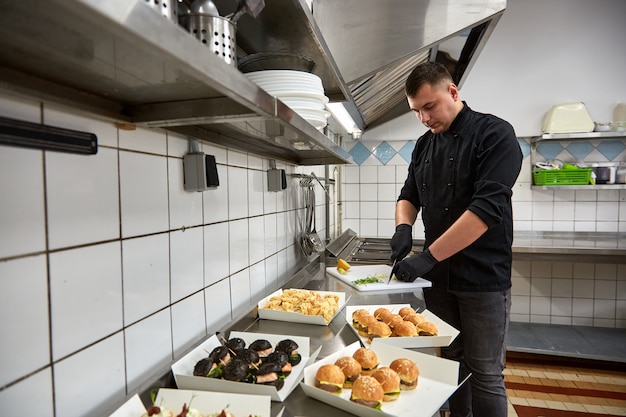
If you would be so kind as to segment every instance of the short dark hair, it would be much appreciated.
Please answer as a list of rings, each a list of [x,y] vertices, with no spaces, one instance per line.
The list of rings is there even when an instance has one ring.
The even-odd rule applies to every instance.
[[[417,65],[412,71],[407,78],[405,85],[405,93],[407,97],[414,97],[420,88],[425,84],[435,85],[442,81],[446,81],[453,82],[452,77],[443,64],[436,62],[428,62]]]

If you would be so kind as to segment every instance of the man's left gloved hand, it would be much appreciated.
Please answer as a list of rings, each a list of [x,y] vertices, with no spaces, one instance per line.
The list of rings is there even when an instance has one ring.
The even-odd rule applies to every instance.
[[[398,280],[408,282],[413,282],[417,277],[422,277],[432,269],[438,262],[432,255],[428,249],[427,249],[421,253],[411,256],[396,264],[391,273],[393,277],[394,273]]]

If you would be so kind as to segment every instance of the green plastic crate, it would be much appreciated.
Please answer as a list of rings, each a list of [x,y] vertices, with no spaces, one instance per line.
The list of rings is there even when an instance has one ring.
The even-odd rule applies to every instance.
[[[533,183],[536,185],[588,185],[590,182],[591,173],[593,169],[591,168],[582,168],[578,169],[572,169],[550,170],[539,169],[533,170]]]

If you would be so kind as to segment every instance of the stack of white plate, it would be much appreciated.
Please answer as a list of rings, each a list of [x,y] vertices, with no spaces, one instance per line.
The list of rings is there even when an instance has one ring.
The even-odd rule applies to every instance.
[[[264,70],[245,74],[248,78],[270,94],[278,98],[302,117],[318,129],[325,127],[330,113],[325,110],[326,104],[329,100],[324,94],[323,86],[321,80],[318,76],[304,71],[286,70]]]

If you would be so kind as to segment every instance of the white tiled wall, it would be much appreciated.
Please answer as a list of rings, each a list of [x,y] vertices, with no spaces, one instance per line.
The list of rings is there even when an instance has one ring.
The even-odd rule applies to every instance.
[[[4,146],[0,146],[0,402],[12,415],[28,404],[29,414],[52,417],[101,416],[153,376],[161,374],[182,354],[239,315],[247,313],[259,299],[281,286],[305,261],[298,243],[303,207],[299,178],[288,175],[288,190],[268,193],[266,171],[270,167],[267,159],[218,146],[201,145],[204,152],[217,158],[220,187],[201,193],[184,191],[182,157],[189,150],[189,139],[157,129],[118,130],[112,120],[103,120],[26,98],[0,95],[0,116],[95,133],[99,143],[98,154],[89,156]],[[326,237],[324,196],[318,187],[316,205],[318,234]],[[314,172],[323,178],[325,167],[300,167],[275,161],[290,174]]]
[[[626,264],[607,264],[519,261],[514,260],[513,271],[513,297],[512,320],[516,321],[567,324],[626,328]],[[626,190],[540,190],[531,188],[531,164],[527,156],[513,191],[514,226],[516,231],[626,232]],[[368,141],[361,142],[373,153],[359,165],[341,166],[343,182],[342,189],[343,229],[350,228],[361,236],[391,238],[395,227],[394,214],[395,202],[407,175],[408,163],[398,153],[385,165],[374,156],[375,150],[382,142]],[[419,213],[414,230],[414,238],[419,239],[425,237]],[[405,145],[404,141],[387,142],[397,151]]]

